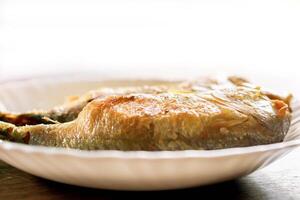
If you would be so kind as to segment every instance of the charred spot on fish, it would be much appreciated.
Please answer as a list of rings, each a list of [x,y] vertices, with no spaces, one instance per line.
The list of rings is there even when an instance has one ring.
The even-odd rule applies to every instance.
[[[15,142],[16,141],[12,134],[14,130],[12,127],[8,127],[8,128],[0,130],[0,139],[11,141]]]
[[[30,139],[30,132],[26,132],[24,139],[23,137],[23,142],[26,144],[28,144]]]

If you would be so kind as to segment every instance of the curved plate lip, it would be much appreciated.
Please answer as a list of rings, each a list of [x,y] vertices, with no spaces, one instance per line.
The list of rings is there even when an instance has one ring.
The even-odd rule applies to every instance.
[[[85,150],[72,149],[57,147],[33,146],[6,141],[0,141],[0,149],[4,150],[13,151],[21,151],[25,153],[31,153],[51,155],[69,156],[83,158],[108,158],[131,159],[171,159],[194,158],[213,158],[247,154],[277,150],[278,150],[300,146],[300,139],[290,141],[270,144],[264,145],[260,145],[245,147],[240,147],[223,149],[213,150],[189,150],[167,151],[132,151],[110,150],[91,150],[93,151]]]
[[[51,155],[70,156],[82,158],[108,158],[131,159],[167,159],[198,158],[210,158],[223,157],[237,155],[242,155],[259,152],[278,150],[300,146],[300,139],[292,139],[294,140],[270,144],[245,147],[240,147],[223,149],[213,150],[189,150],[167,151],[131,151],[109,150],[82,150],[57,147],[50,147],[29,145],[23,144],[0,140],[0,150],[11,151],[18,151],[26,153],[30,153]],[[96,77],[101,73],[88,73],[84,72],[82,73],[76,72],[74,73],[62,73],[45,75],[39,76],[39,75],[28,77],[22,77],[0,81],[0,84],[6,85],[7,84],[17,84],[29,81],[39,81],[41,80],[45,82],[52,81],[50,82],[65,82],[87,81],[88,77],[93,79],[88,81],[95,81],[94,77],[99,81],[120,81],[125,80],[138,81],[178,81],[178,78],[173,79],[167,78],[154,78],[152,77],[135,79],[129,78],[109,76],[102,76],[100,80]],[[55,81],[51,79],[55,77]]]

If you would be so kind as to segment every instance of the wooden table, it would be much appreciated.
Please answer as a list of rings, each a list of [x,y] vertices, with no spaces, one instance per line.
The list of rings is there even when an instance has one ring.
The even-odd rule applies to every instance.
[[[200,198],[209,197],[209,199],[215,198],[230,199],[230,200],[239,199],[255,200],[266,199],[275,200],[300,199],[300,147],[282,159],[265,168],[250,175],[239,179],[218,184],[207,186],[188,189],[168,191],[144,192],[133,192],[115,191],[91,189],[62,184],[35,177],[8,165],[0,160],[0,200],[20,199],[24,200],[28,199],[32,200],[69,199],[115,199],[119,197],[123,199],[142,199],[146,197],[153,199],[157,199],[163,195],[167,195],[171,199],[179,195],[189,197],[193,195]]]

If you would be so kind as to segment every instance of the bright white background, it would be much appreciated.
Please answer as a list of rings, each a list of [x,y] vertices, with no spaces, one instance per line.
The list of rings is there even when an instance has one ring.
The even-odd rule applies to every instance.
[[[267,77],[271,75],[281,81],[284,87],[289,86],[299,77],[300,57],[300,1],[296,0],[224,0],[107,0],[84,0],[80,1],[56,0],[22,0],[18,1],[10,0],[0,0],[0,80],[15,76],[32,75],[43,73],[69,72],[79,68],[87,71],[108,70],[123,74],[142,73],[162,74],[172,72],[182,74],[198,71],[192,74],[203,74],[207,70],[232,72],[245,74],[253,78],[259,73]]]

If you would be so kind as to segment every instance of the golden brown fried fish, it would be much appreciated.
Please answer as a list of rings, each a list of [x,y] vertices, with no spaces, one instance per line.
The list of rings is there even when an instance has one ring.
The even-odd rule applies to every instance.
[[[86,95],[68,104],[50,112],[35,113],[48,122],[61,121],[66,123],[29,125],[23,126],[25,124],[30,124],[30,119],[26,118],[25,123],[14,123],[21,126],[17,126],[12,123],[22,115],[16,115],[2,114],[2,120],[7,122],[0,122],[0,138],[13,141],[37,145],[85,149],[92,150],[96,149],[131,150],[145,150],[149,151],[160,150],[216,149],[235,147],[240,147],[281,142],[289,129],[290,121],[290,110],[288,101],[276,95],[267,94],[258,87],[252,85],[243,79],[231,76],[227,81],[220,81],[212,79],[204,79],[166,86],[127,88],[121,88],[113,90],[100,90]],[[75,110],[72,114],[73,118],[63,117],[59,119],[52,116],[68,116],[69,110]],[[40,123],[35,121],[31,124]]]

